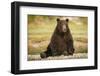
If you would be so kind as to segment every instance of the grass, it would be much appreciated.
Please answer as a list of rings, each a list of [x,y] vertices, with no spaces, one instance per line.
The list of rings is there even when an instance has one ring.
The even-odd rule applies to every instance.
[[[34,55],[39,54],[44,51],[45,51],[49,43],[53,32],[56,26],[56,20],[51,20],[53,21],[46,20],[46,22],[42,22],[40,21],[39,23],[31,22],[28,23],[28,54],[30,55]],[[73,20],[69,22],[69,27],[71,31],[74,41],[75,49],[75,53],[86,53],[88,52],[87,47],[88,40],[87,39],[87,34],[88,36],[87,31],[87,24],[80,21],[80,23],[76,22],[78,21],[73,21]]]

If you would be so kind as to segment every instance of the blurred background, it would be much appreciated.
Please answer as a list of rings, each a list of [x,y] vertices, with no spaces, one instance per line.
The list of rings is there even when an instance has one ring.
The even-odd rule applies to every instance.
[[[44,51],[46,51],[46,49],[50,41],[52,35],[57,24],[57,23],[56,19],[59,18],[68,18],[69,20],[69,27],[71,31],[74,41],[75,51],[75,53],[87,53],[88,51],[87,45],[88,43],[88,18],[86,17],[79,17],[75,16],[69,17],[53,16],[49,16],[35,15],[28,15],[28,55],[37,55]]]

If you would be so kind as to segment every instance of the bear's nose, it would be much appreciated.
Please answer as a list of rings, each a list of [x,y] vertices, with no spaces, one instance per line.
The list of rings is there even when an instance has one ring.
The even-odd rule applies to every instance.
[[[63,25],[63,29],[62,27],[63,32],[66,32],[66,25]]]

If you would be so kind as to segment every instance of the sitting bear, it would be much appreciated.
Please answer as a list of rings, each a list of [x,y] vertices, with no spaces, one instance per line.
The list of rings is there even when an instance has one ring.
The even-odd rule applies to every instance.
[[[40,53],[41,58],[46,58],[50,56],[54,56],[67,55],[73,55],[75,49],[74,48],[73,41],[73,37],[72,36],[68,25],[69,19],[62,19],[64,20],[57,18],[57,25],[51,38],[51,40],[48,46],[46,51],[41,53],[41,55]]]

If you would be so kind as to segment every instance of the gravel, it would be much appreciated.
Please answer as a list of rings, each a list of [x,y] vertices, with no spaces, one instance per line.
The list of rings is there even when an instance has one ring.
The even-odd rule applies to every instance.
[[[49,57],[47,58],[41,59],[40,55],[28,55],[28,59],[29,61],[36,60],[56,60],[69,59],[84,59],[88,58],[88,57],[87,53],[76,53],[75,55],[74,53],[72,57],[71,55],[67,56],[62,55],[60,56]]]

